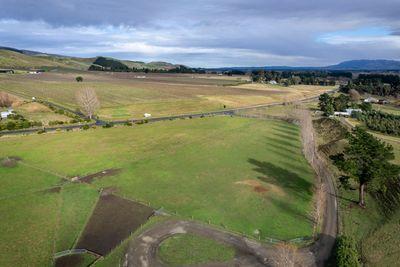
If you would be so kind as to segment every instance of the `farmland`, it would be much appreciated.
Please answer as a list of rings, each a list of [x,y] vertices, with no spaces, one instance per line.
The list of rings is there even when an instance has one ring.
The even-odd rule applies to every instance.
[[[233,77],[212,75],[164,74],[146,74],[144,78],[138,78],[144,74],[126,73],[45,73],[38,75],[0,75],[0,90],[28,99],[34,96],[73,109],[78,107],[75,99],[76,91],[82,88],[94,88],[100,100],[101,107],[98,113],[101,119],[112,120],[135,118],[141,118],[145,112],[157,116],[161,116],[186,113],[212,111],[251,105],[295,100],[318,95],[325,91],[330,90],[334,87],[306,86],[296,86],[288,87],[252,84],[243,84],[248,78],[244,76]],[[83,77],[84,83],[77,83],[74,78],[79,75]]]
[[[99,188],[112,188],[114,193],[126,199],[139,201],[157,210],[162,207],[166,211],[188,219],[193,219],[209,223],[251,236],[258,230],[261,238],[270,237],[287,239],[313,235],[313,224],[311,219],[313,172],[302,155],[298,126],[284,122],[225,117],[179,120],[129,127],[124,126],[108,129],[95,129],[86,131],[0,138],[0,158],[15,156],[20,158],[15,167],[0,167],[1,194],[0,207],[2,214],[8,214],[1,221],[0,265],[8,266],[12,262],[22,266],[31,261],[43,266],[51,264],[51,257],[55,252],[71,248],[82,233],[96,202]],[[120,169],[113,175],[96,178],[89,184],[70,184],[71,177],[93,174],[106,169]],[[25,253],[33,245],[39,252]],[[48,190],[59,185],[62,189]],[[7,246],[11,242],[16,245],[11,248]],[[35,203],[34,208],[28,203]]]

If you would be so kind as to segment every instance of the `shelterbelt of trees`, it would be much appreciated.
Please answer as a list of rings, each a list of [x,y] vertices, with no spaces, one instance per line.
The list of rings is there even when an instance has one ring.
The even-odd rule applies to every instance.
[[[341,87],[341,92],[348,93],[352,89],[356,90],[361,93],[365,93],[382,96],[391,96],[400,97],[400,76],[391,74],[360,74],[357,79],[352,80],[346,85]]]
[[[287,86],[300,84],[311,85],[331,86],[335,85],[337,80],[342,78],[347,79],[352,79],[352,72],[334,71],[268,71],[260,70],[258,71],[252,71],[251,75],[253,82],[263,82],[276,81],[276,82]]]

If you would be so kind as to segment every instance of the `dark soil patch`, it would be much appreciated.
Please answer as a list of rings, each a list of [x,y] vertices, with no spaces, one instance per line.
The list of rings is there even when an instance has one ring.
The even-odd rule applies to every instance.
[[[16,166],[19,160],[20,162],[21,160],[21,158],[20,157],[10,156],[12,157],[7,157],[0,160],[0,164],[2,167],[11,168]]]
[[[259,193],[263,193],[268,191],[267,188],[266,188],[262,186],[256,186],[252,189],[256,192]]]
[[[61,191],[61,187],[54,187],[52,188],[47,189],[43,192],[48,193],[59,193]]]
[[[79,179],[81,181],[89,184],[92,183],[95,178],[101,178],[109,176],[118,175],[116,174],[120,173],[121,169],[108,169],[97,173],[91,174]]]
[[[153,215],[153,211],[150,207],[110,194],[102,195],[94,210],[92,215],[81,236],[76,246],[76,248],[89,250],[103,256],[107,254],[118,245],[132,233],[148,220],[149,217]]]
[[[61,257],[56,259],[55,263],[55,267],[80,267],[82,262],[84,262],[84,258],[83,255],[77,254],[71,254],[73,255],[69,255]]]

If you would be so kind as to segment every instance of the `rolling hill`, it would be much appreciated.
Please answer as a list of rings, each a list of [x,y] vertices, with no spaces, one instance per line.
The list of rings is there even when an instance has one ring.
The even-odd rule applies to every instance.
[[[121,60],[113,58],[98,56],[100,57],[86,58],[72,57],[55,54],[49,54],[35,51],[18,49],[7,47],[0,47],[0,69],[17,69],[21,70],[42,69],[51,70],[55,69],[74,70],[87,70],[92,66],[92,70],[100,70],[104,69],[107,70],[116,68],[118,70],[123,70],[135,68],[138,69],[163,70],[167,71],[173,69],[179,68],[182,65],[177,65],[166,62],[152,62],[146,63],[141,61]]]
[[[0,68],[7,69],[7,68],[16,69],[26,70],[31,69],[64,69],[83,70],[87,70],[91,63],[91,59],[86,59],[67,57],[62,57],[51,55],[42,54],[32,55],[11,50],[7,49],[0,49]]]

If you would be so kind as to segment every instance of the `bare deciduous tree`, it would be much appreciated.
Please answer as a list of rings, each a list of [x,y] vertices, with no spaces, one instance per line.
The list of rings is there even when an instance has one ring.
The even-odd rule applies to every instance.
[[[5,107],[7,108],[12,106],[13,102],[13,101],[9,95],[10,94],[8,94],[4,92],[0,92],[0,107]]]
[[[77,92],[76,97],[78,104],[79,105],[82,112],[91,119],[100,106],[100,103],[94,90],[90,88],[86,88]]]
[[[351,100],[357,102],[355,101],[359,101],[361,97],[359,93],[359,92],[354,89],[350,89],[352,90],[349,90],[349,95]]]

